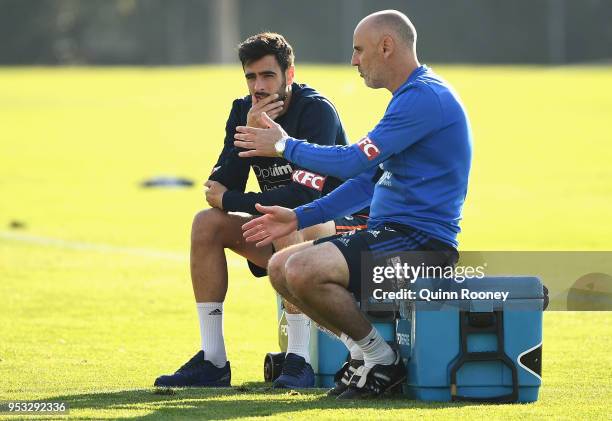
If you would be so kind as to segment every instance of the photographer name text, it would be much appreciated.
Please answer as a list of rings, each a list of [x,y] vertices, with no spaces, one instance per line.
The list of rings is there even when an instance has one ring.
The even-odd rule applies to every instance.
[[[509,291],[471,291],[465,288],[458,291],[431,290],[424,288],[417,291],[409,289],[401,289],[397,291],[385,291],[382,289],[374,289],[372,296],[377,300],[415,300],[419,299],[427,301],[465,300],[501,300],[505,302],[509,295]]]

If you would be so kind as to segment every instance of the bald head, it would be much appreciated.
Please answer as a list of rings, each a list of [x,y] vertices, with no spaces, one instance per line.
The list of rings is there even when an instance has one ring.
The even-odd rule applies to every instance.
[[[400,45],[413,49],[416,42],[417,36],[414,26],[407,16],[400,12],[395,10],[384,10],[366,16],[357,26],[355,31],[364,31],[372,35],[379,36],[389,35]]]
[[[393,92],[406,81],[411,72],[420,65],[416,52],[416,31],[409,19],[401,12],[394,10],[385,10],[369,15],[359,22],[353,34],[353,52],[351,64],[357,67],[367,86],[375,89],[380,88],[385,88]]]

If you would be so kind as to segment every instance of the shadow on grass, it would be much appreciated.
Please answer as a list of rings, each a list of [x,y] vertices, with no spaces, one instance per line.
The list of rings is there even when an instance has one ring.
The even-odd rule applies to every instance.
[[[225,389],[203,388],[177,389],[148,389],[56,396],[48,400],[67,402],[70,410],[115,410],[119,411],[140,410],[148,410],[154,412],[138,419],[175,418],[182,417],[205,419],[222,419],[278,415],[290,416],[304,410],[325,409],[371,408],[378,409],[431,409],[463,406],[466,404],[452,403],[421,402],[399,397],[360,401],[339,401],[326,396],[326,390],[320,389],[293,391],[273,389],[264,383],[247,383],[241,386]]]

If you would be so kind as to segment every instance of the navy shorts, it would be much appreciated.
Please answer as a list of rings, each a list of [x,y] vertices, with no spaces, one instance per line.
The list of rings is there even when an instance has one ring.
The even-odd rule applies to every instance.
[[[347,234],[363,229],[367,228],[368,214],[354,214],[354,215],[342,217],[334,219],[336,234]],[[263,277],[267,275],[267,271],[266,268],[262,268],[247,260],[250,271],[256,277]]]
[[[346,260],[349,270],[349,284],[348,289],[359,301],[362,291],[361,284],[362,280],[363,258],[366,253],[375,261],[387,261],[391,260],[400,253],[415,251],[423,251],[429,253],[414,253],[414,261],[408,262],[415,267],[424,264],[428,266],[454,266],[458,259],[458,253],[456,249],[447,243],[440,241],[421,231],[405,225],[392,223],[387,223],[346,234],[340,234],[316,240],[314,244],[330,242],[338,248]]]

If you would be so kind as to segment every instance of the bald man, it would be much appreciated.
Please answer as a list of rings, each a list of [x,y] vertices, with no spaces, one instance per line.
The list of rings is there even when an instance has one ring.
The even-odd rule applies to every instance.
[[[364,18],[354,30],[352,65],[357,67],[367,86],[375,89],[386,88],[393,95],[382,119],[367,136],[348,147],[320,147],[289,137],[278,124],[263,115],[267,129],[238,127],[234,145],[248,149],[242,156],[281,156],[303,167],[349,180],[328,196],[294,209],[257,206],[263,215],[243,226],[248,241],[256,241],[262,246],[295,230],[322,222],[370,204],[371,212],[367,229],[344,236],[335,236],[296,245],[278,252],[271,259],[268,266],[271,283],[281,295],[304,311],[309,317],[333,332],[346,342],[356,344],[364,355],[363,363],[352,361],[345,365],[342,378],[329,393],[341,399],[356,399],[381,396],[406,380],[406,369],[398,353],[389,346],[356,305],[354,297],[360,298],[362,303],[372,299],[361,286],[372,283],[372,270],[362,270],[361,259],[364,254],[388,266],[403,265],[448,268],[458,260],[457,243],[462,207],[466,196],[471,157],[471,136],[466,113],[456,93],[428,67],[419,63],[416,52],[416,31],[409,19],[401,12],[388,10],[375,13]],[[377,170],[384,171],[377,182],[373,181]]]

